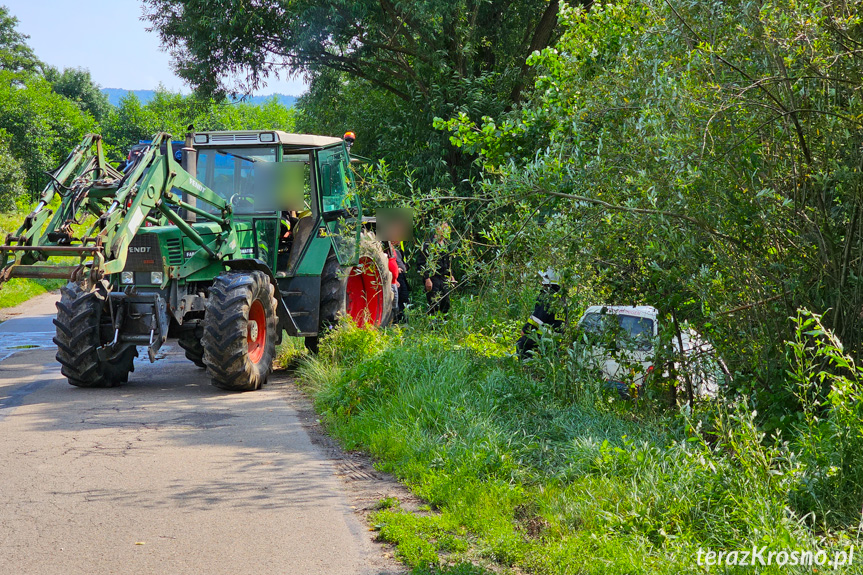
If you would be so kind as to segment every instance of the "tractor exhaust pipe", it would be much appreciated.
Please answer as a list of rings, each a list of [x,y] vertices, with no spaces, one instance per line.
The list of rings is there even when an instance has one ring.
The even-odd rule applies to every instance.
[[[193,128],[191,125],[185,136],[184,146],[182,149],[182,160],[181,165],[183,169],[194,177],[197,177],[197,152],[194,146],[194,133]],[[181,215],[184,220],[189,223],[195,223],[197,220],[197,215],[193,212],[183,209]],[[182,195],[183,201],[194,207],[196,206],[196,198],[185,192]]]

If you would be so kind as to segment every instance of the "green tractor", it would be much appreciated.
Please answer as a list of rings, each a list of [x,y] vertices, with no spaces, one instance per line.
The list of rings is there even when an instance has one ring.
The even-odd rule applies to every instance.
[[[51,177],[42,197],[16,233],[9,235],[0,250],[4,259],[0,282],[15,277],[70,279],[57,305],[56,329],[57,359],[70,384],[81,387],[111,387],[127,381],[140,347],[146,348],[151,362],[168,337],[176,337],[187,358],[207,371],[215,387],[239,391],[258,389],[267,380],[281,336],[304,337],[308,348],[316,350],[319,335],[347,314],[360,326],[385,326],[392,320],[391,278],[382,246],[366,228],[345,142],[339,138],[268,131],[187,133],[181,161],[177,163],[169,134],[158,134],[121,170],[106,164],[99,135],[88,135]]]

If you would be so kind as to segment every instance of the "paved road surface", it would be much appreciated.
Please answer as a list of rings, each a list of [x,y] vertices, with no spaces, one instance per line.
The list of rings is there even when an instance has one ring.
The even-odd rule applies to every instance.
[[[200,369],[184,359],[174,345],[157,364],[139,360],[128,384],[114,389],[93,390],[70,387],[59,373],[50,341],[53,298],[43,298],[24,307],[24,314],[0,324],[0,573],[21,575],[136,574],[180,575],[185,574],[375,574],[391,569],[365,526],[350,508],[341,480],[334,476],[331,461],[311,443],[282,384],[271,385],[258,392],[231,395],[211,387]]]

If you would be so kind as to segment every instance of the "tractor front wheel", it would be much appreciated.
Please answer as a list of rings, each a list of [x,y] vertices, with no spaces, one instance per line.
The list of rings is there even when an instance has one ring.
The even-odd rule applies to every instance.
[[[106,361],[100,360],[97,350],[105,342],[101,341],[101,324],[106,303],[104,298],[97,297],[95,292],[83,290],[77,283],[70,283],[61,289],[61,298],[57,305],[57,315],[54,321],[56,328],[56,335],[53,340],[58,349],[56,359],[61,365],[61,372],[72,386],[90,388],[104,388],[116,386],[127,381],[129,373],[134,371],[134,359],[137,355],[136,347],[129,347],[113,359]]]
[[[201,341],[203,349],[203,361],[211,378],[212,384],[221,389],[236,391],[247,391],[259,389],[266,381],[271,371],[275,353],[276,329],[276,301],[274,295],[274,287],[266,275],[257,271],[247,273],[229,272],[219,275],[210,288],[204,322],[204,332]]]

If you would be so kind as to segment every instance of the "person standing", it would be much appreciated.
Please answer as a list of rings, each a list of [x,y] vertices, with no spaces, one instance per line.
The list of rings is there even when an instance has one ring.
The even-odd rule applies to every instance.
[[[388,267],[392,277],[391,287],[393,295],[393,316],[394,320],[399,316],[399,288],[401,277],[400,270],[398,266],[395,246],[393,242],[388,242],[387,257],[388,255]]]
[[[399,273],[397,288],[398,292],[398,307],[395,319],[396,323],[402,323],[405,319],[404,310],[409,303],[410,293],[410,288],[408,283],[407,274],[408,268],[404,256],[404,251],[403,242],[393,242],[392,246],[395,254],[396,263]]]
[[[436,227],[433,241],[424,243],[418,255],[417,260],[427,298],[429,314],[441,313],[445,315],[449,312],[451,306],[449,295],[451,285],[455,283],[451,268],[452,258],[449,244],[450,228],[446,222],[442,222]]]
[[[558,273],[552,268],[539,273],[542,280],[542,288],[536,300],[535,306],[532,314],[522,329],[522,335],[516,343],[517,356],[521,359],[527,358],[537,347],[537,335],[536,331],[542,328],[548,328],[559,333],[564,323],[562,319],[558,318],[555,312],[556,306],[555,301],[559,296],[560,289]]]

